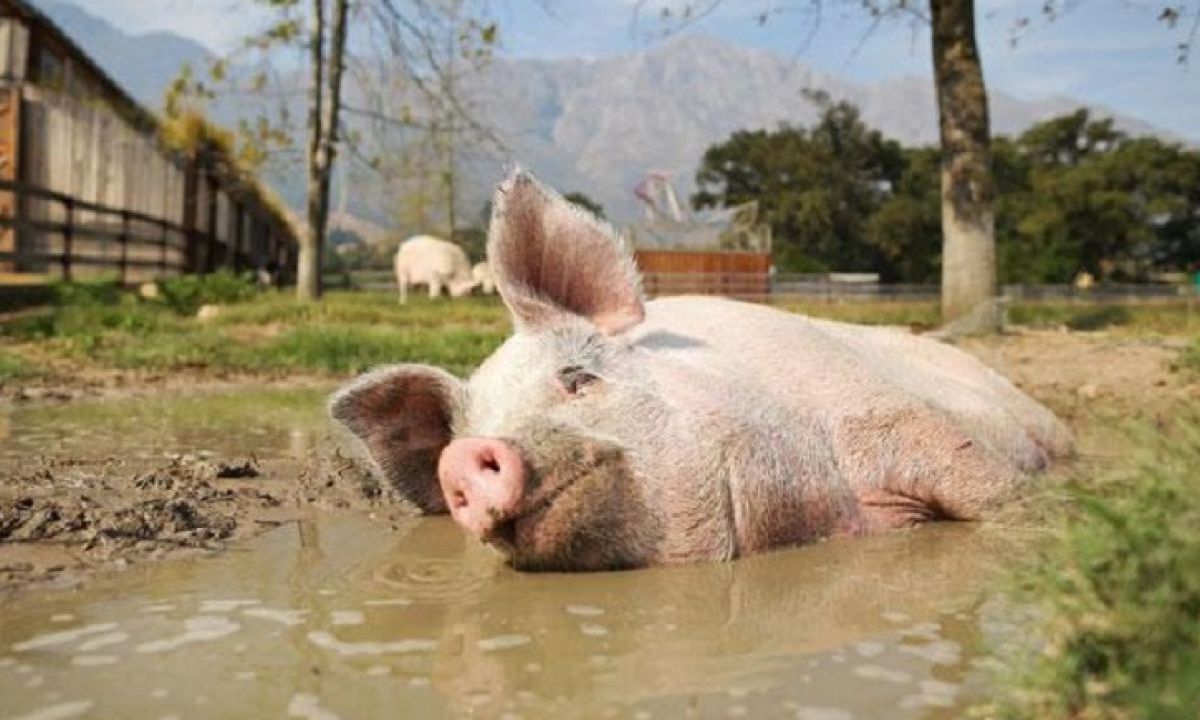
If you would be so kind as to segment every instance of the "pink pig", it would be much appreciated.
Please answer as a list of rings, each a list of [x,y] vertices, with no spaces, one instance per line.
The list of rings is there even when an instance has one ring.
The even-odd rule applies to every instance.
[[[331,414],[362,440],[383,476],[424,512],[449,514],[466,531],[499,548],[521,569],[595,570],[729,559],[837,535],[858,535],[938,519],[979,519],[1017,491],[1029,475],[1070,451],[1071,435],[1054,415],[977,360],[953,347],[901,331],[817,320],[756,305],[700,296],[644,301],[632,255],[614,231],[518,170],[498,188],[487,249],[498,289],[513,318],[516,332],[465,382],[433,366],[397,365],[374,370],[341,389],[331,400]]]

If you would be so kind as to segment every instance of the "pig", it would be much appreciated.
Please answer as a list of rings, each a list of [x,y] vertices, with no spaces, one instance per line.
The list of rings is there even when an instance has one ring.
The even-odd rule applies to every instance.
[[[499,293],[512,316],[515,332],[465,381],[435,367],[407,363],[375,369],[334,393],[329,412],[362,442],[381,475],[425,513],[448,513],[465,531],[502,551],[515,568],[529,570],[609,570],[703,561],[722,561],[835,536],[858,536],[941,519],[982,519],[1020,491],[1034,475],[1071,450],[1071,434],[1054,415],[981,362],[952,346],[895,329],[840,324],[715,297],[676,297],[645,301],[630,248],[610,227],[567,202],[523,171],[515,171],[495,192],[487,252]]]
[[[485,295],[492,295],[496,292],[495,283],[490,268],[487,262],[481,262],[474,265],[472,269],[472,276],[481,293]]]
[[[428,286],[430,298],[438,298],[444,287],[452,297],[461,297],[469,293],[476,285],[468,258],[462,248],[450,242],[428,235],[417,235],[409,238],[400,244],[394,259],[394,266],[401,304],[406,303],[409,285],[422,284]]]

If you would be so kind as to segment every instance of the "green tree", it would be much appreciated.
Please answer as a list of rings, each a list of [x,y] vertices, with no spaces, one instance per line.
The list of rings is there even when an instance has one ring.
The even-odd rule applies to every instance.
[[[1086,109],[1033,126],[1014,141],[997,142],[996,171],[1000,189],[998,230],[1001,276],[1008,282],[1068,282],[1081,270],[1103,279],[1112,275],[1129,279],[1143,278],[1152,270],[1187,269],[1200,259],[1200,153],[1153,138],[1130,138],[1113,129],[1110,119],[1093,119]]]
[[[777,266],[789,271],[848,270],[871,270],[880,264],[878,249],[869,242],[865,229],[868,220],[902,176],[904,164],[901,146],[862,124],[858,110],[847,102],[835,102],[816,92],[811,97],[823,109],[819,121],[811,130],[784,125],[775,131],[741,131],[706,151],[696,177],[698,189],[691,202],[696,209],[734,205],[757,199],[762,220],[772,226],[775,241]]]
[[[867,241],[877,249],[882,261],[879,271],[885,281],[926,284],[939,282],[941,261],[940,154],[933,147],[904,150],[904,170],[891,194],[870,217],[865,228]]]

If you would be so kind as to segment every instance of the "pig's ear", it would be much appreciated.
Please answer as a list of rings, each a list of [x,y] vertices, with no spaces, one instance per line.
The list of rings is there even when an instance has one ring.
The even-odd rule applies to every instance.
[[[375,370],[349,383],[334,394],[329,405],[330,414],[363,441],[372,459],[386,480],[404,496],[425,512],[444,513],[447,509],[436,474],[438,460],[441,452],[451,439],[453,417],[462,403],[463,383],[448,373],[434,367],[419,365],[394,365]]]
[[[606,335],[617,334],[643,321],[644,313],[639,273],[625,242],[608,226],[538,183],[530,174],[518,169],[503,182],[495,194],[487,250],[498,290],[521,328],[533,330],[550,326],[572,315],[587,319]]]

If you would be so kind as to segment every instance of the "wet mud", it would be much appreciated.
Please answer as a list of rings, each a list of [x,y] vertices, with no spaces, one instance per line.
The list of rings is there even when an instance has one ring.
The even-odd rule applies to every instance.
[[[333,428],[324,426],[319,393],[310,393],[311,405],[278,407],[290,394],[259,391],[227,397],[186,398],[147,409],[145,401],[128,399],[120,403],[83,403],[67,407],[18,408],[10,411],[0,428],[6,435],[0,450],[0,593],[82,583],[94,569],[122,569],[134,563],[216,552],[285,523],[292,522],[307,508],[357,510],[387,522],[414,512],[375,477],[363,459],[343,453]],[[171,454],[173,448],[193,449],[186,454]]]

